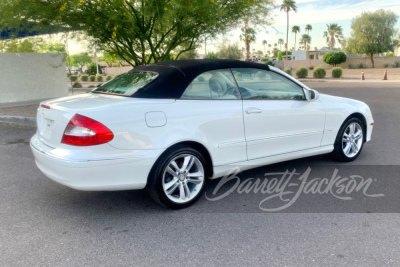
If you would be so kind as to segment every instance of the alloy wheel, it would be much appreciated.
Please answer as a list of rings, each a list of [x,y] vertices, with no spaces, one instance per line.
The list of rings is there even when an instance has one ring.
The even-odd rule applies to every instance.
[[[173,158],[168,164],[164,170],[162,182],[165,195],[172,201],[176,203],[184,203],[188,202],[197,196],[203,186],[205,174],[203,165],[199,159],[195,156],[191,154],[183,154]]]

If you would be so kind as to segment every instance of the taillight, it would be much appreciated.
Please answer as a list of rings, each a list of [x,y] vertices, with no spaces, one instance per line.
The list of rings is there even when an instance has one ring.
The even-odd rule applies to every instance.
[[[41,107],[46,109],[50,109],[50,106],[42,104]]]
[[[98,145],[106,143],[112,140],[114,136],[110,129],[105,126],[97,121],[87,117],[77,114],[70,120],[64,132],[61,142],[65,144],[76,146],[87,146]]]

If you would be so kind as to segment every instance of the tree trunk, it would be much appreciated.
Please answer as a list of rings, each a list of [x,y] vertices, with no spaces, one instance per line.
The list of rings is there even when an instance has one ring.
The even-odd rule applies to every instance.
[[[247,34],[246,32],[245,39],[246,55],[246,61],[250,61],[250,43],[249,43]]]
[[[335,36],[331,35],[330,46],[330,51],[333,51],[333,43],[334,37]]]
[[[372,65],[372,68],[375,68],[373,56],[373,54],[371,54],[370,57]]]
[[[287,10],[287,28],[286,43],[286,53],[285,64],[288,59],[288,40],[289,24],[289,10]]]
[[[296,41],[297,33],[295,33],[295,37],[294,50],[296,50]]]
[[[205,35],[205,41],[204,39],[205,43],[205,55],[207,55],[207,51],[206,46],[207,39]]]

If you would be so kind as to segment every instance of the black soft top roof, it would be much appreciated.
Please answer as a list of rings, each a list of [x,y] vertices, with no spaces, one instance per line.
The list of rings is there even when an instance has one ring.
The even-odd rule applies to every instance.
[[[168,61],[135,67],[132,71],[135,72],[155,72],[159,74],[157,78],[142,88],[132,95],[133,97],[144,98],[180,98],[187,86],[199,75],[205,72],[218,69],[239,68],[253,68],[269,70],[269,65],[234,60],[202,59],[198,59],[196,60],[184,60]]]

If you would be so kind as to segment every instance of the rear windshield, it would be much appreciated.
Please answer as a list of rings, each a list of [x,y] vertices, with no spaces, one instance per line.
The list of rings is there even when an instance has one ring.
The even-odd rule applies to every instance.
[[[103,93],[130,96],[137,92],[138,90],[146,85],[155,79],[159,75],[154,72],[130,72],[119,76],[97,88],[91,91],[93,93]]]

